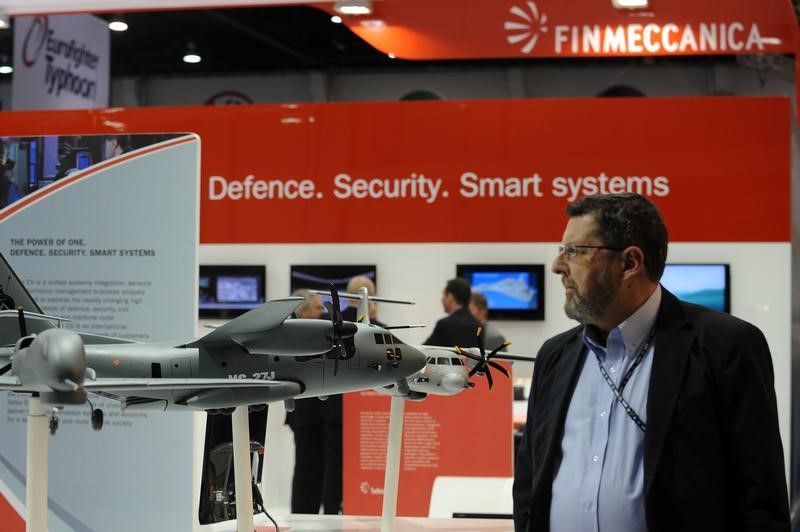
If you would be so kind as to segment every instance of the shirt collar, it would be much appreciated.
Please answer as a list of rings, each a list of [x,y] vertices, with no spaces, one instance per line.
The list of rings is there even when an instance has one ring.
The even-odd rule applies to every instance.
[[[642,343],[646,341],[648,335],[654,326],[660,305],[662,294],[662,290],[659,284],[648,299],[631,316],[610,332],[609,337],[613,335],[620,335],[625,345],[625,349],[627,353],[635,353]],[[601,343],[596,340],[596,336],[593,332],[591,327],[584,327],[584,339],[594,346],[605,350]]]

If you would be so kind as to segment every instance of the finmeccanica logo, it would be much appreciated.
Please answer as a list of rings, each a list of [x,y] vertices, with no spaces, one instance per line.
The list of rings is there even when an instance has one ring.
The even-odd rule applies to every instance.
[[[512,6],[509,11],[514,16],[513,20],[504,22],[504,27],[509,33],[507,40],[509,44],[516,45],[524,42],[520,50],[526,54],[530,53],[536,45],[539,36],[539,32],[546,33],[548,28],[544,25],[547,21],[546,14],[540,14],[537,5],[532,1],[526,2],[527,10],[518,6]]]
[[[556,55],[633,54],[667,54],[747,52],[760,52],[765,50],[765,45],[780,44],[780,40],[772,37],[762,37],[758,24],[735,21],[727,23],[711,22],[678,24],[674,23],[623,24],[613,25],[555,25],[553,29],[553,49]],[[548,18],[533,1],[526,1],[524,6],[514,5],[509,9],[512,19],[504,22],[508,43],[515,46],[522,44],[520,51],[526,55],[531,53],[537,44],[540,34],[549,31],[545,24]]]

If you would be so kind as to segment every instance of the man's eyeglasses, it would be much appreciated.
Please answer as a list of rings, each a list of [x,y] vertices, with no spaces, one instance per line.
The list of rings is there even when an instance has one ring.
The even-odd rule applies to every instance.
[[[622,251],[626,248],[593,245],[577,245],[569,244],[563,245],[563,244],[558,246],[559,255],[564,254],[566,258],[570,259],[574,258],[579,254],[581,249],[602,249],[616,251]]]

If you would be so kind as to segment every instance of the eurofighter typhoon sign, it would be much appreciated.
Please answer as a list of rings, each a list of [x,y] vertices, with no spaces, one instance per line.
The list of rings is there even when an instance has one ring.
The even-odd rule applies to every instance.
[[[109,31],[104,21],[91,15],[61,15],[57,16],[36,16],[15,18],[14,46],[14,73],[12,89],[12,109],[17,110],[44,109],[82,109],[107,107],[109,102],[109,84],[110,44]]]

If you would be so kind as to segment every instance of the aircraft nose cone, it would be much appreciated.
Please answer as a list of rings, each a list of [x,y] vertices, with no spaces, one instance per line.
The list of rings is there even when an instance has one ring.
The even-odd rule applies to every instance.
[[[409,345],[403,346],[402,366],[406,373],[406,377],[422,370],[426,365],[426,356],[420,351]]]
[[[443,376],[441,386],[448,391],[452,392],[456,392],[462,390],[466,384],[466,380],[465,376],[460,374],[454,373],[450,373]]]

